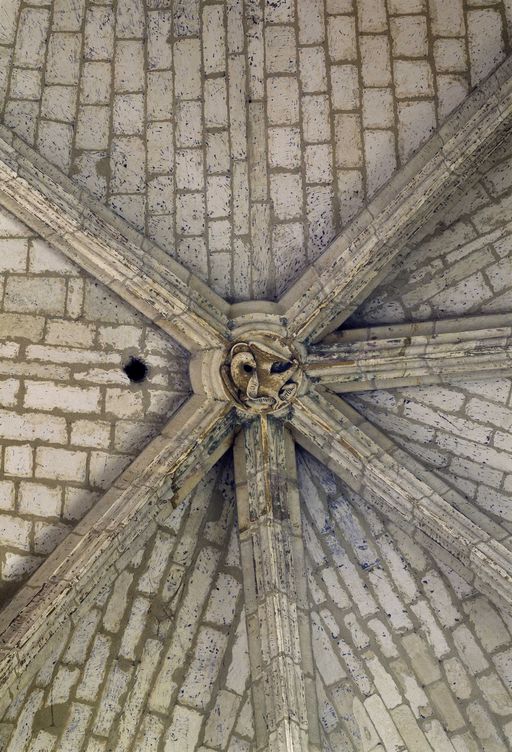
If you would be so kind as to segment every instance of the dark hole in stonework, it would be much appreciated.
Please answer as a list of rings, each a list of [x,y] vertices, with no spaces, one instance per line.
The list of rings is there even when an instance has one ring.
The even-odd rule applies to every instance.
[[[274,362],[271,367],[271,373],[282,373],[290,369],[291,365],[291,363],[283,361],[284,362]]]
[[[144,381],[148,373],[148,367],[141,359],[134,357],[130,357],[130,360],[123,366],[123,370],[131,382],[138,383]]]
[[[243,368],[246,373],[251,373],[253,372],[253,368],[251,365],[245,364],[244,364]]]

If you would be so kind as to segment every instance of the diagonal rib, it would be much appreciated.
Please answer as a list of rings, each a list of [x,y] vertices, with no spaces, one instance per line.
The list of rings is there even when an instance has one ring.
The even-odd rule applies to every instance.
[[[456,380],[473,380],[498,378],[512,373],[512,314],[470,317],[464,319],[375,327],[337,332],[330,335],[322,342],[310,349],[305,365],[306,372],[312,380],[339,393],[406,386],[450,383]]]
[[[227,314],[230,307],[205,284],[84,190],[78,186],[3,126],[0,130],[0,204],[76,263],[153,321],[190,351],[223,344],[227,336]]]
[[[512,557],[507,531],[452,490],[438,477],[424,469],[419,462],[395,446],[393,442],[364,420],[340,398],[319,387],[294,402],[292,428],[296,440],[346,482],[349,487],[424,546],[459,572],[501,607],[512,613]]]
[[[508,58],[497,71],[478,87],[416,155],[387,185],[358,217],[332,243],[285,294],[280,301],[288,319],[290,336],[306,344],[317,342],[342,324],[379,283],[396,260],[405,253],[407,240],[456,192],[503,141],[510,132],[512,124],[512,58]]]
[[[235,415],[228,404],[193,396],[172,418],[162,431],[115,482],[109,490],[29,580],[0,614],[0,705],[16,693],[19,682],[24,681],[39,668],[39,656],[57,630],[84,602],[89,600],[108,582],[112,580],[134,553],[155,531],[158,520],[165,518],[194,488],[231,445],[234,433]]]

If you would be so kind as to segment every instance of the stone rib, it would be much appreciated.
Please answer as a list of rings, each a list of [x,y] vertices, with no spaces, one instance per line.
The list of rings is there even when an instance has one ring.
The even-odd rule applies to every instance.
[[[166,517],[194,488],[229,447],[233,438],[235,415],[228,404],[193,396],[172,418],[161,432],[115,482],[89,513],[54,551],[0,614],[0,706],[14,694],[24,671],[30,665],[30,674],[37,670],[40,655],[60,626],[86,601],[90,601],[106,582],[116,576],[140,545],[155,532],[158,520]]]
[[[337,396],[317,388],[294,403],[292,427],[296,440],[346,482],[349,487],[420,543],[440,555],[477,587],[485,584],[485,591],[499,606],[512,614],[512,577],[510,573],[511,554],[507,545],[492,537],[487,530],[495,532],[505,541],[506,534],[480,511],[474,514],[469,510],[459,511],[456,495],[452,498],[445,484],[423,470],[417,460],[409,462],[404,452],[398,450],[392,442],[372,427],[368,428],[364,420],[352,420],[354,411]]]
[[[254,705],[257,749],[272,752],[307,752],[320,749],[316,694],[315,688],[301,523],[293,440],[282,422],[264,416],[245,426],[235,442],[235,473],[242,565],[244,584]]]
[[[224,344],[227,334],[227,314],[230,306],[202,282],[110,210],[97,201],[24,143],[5,127],[0,127],[0,204],[64,254],[158,325],[190,351]]]
[[[456,192],[502,142],[512,126],[512,58],[508,58],[448,119],[446,123],[389,183],[347,229],[343,231],[285,294],[280,302],[286,312],[290,336],[306,344],[314,343],[338,327],[373,290],[389,270],[392,263],[405,253],[407,240]]]
[[[470,380],[499,378],[512,372],[512,315],[470,317],[463,319],[343,331],[328,336],[325,341],[311,348],[306,363],[306,372],[312,379],[338,393],[419,385],[443,384],[463,379]]]

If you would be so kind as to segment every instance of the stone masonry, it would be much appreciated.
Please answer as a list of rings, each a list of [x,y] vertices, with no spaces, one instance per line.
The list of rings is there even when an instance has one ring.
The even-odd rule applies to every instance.
[[[221,2],[190,0],[100,0],[37,0],[20,5],[20,0],[4,0],[0,24],[0,101],[5,124],[151,238],[228,299],[273,298],[314,258],[460,103],[471,89],[502,61],[509,48],[512,9],[508,0],[357,0],[228,0]]]
[[[218,369],[252,348],[239,346],[255,332],[294,347],[263,361],[273,383],[290,387],[285,367],[302,368],[314,340],[349,330],[400,324],[413,326],[442,320],[468,341],[475,315],[500,314],[503,330],[512,325],[512,153],[508,61],[512,36],[512,0],[0,0],[0,187],[0,200],[19,216],[38,215],[41,236],[0,206],[0,605],[0,752],[508,752],[512,747],[512,355],[509,338],[496,336],[500,375],[430,379],[428,369],[408,385],[333,396],[304,368],[274,415],[254,418],[249,405],[265,395],[260,354],[237,364],[248,400],[230,402]],[[473,107],[481,116],[470,135],[486,158],[465,158],[456,131]],[[400,215],[414,210],[400,196],[404,185],[413,185],[421,227],[411,235]],[[26,154],[8,128],[71,180],[74,188]],[[132,357],[141,359],[149,369],[142,382],[132,382],[123,369]],[[182,333],[194,329],[190,354],[162,330]],[[94,209],[87,192],[131,225]],[[172,261],[176,260],[234,306],[219,299]],[[508,132],[487,126],[491,116],[508,124]],[[486,351],[486,338],[474,337],[474,352]],[[338,248],[347,273],[331,261]],[[446,187],[435,204],[435,180]],[[436,132],[423,154],[414,154]]]
[[[35,569],[82,517],[185,398],[189,391],[188,358],[182,349],[106,289],[8,214],[0,213],[0,284],[2,304],[0,310],[0,442],[2,446],[2,478],[0,485],[0,591],[5,593]],[[147,380],[132,384],[122,368],[133,357],[140,357],[150,369]]]

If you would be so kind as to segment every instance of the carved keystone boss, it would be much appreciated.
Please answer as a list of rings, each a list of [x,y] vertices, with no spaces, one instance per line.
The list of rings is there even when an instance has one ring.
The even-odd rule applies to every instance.
[[[302,378],[299,362],[286,345],[281,341],[270,338],[266,341],[244,341],[235,343],[230,349],[226,360],[221,369],[222,378],[227,392],[237,405],[250,412],[259,413],[271,412],[281,409],[296,395]]]

